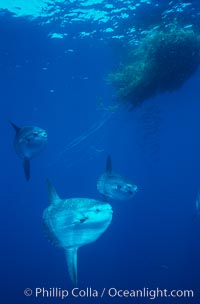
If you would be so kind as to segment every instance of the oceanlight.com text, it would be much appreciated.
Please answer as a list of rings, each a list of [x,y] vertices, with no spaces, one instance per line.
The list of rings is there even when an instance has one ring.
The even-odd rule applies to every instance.
[[[171,297],[172,298],[193,298],[194,296],[194,291],[192,290],[178,290],[158,289],[160,288],[152,289],[146,288],[135,290],[121,290],[114,288],[110,288],[108,291],[108,295],[113,298],[114,297],[124,297],[143,298],[148,298],[152,300],[153,300],[157,298]]]
[[[158,288],[152,289],[145,287],[141,289],[118,289],[114,287],[108,288],[99,289],[95,289],[91,287],[88,287],[84,289],[77,288],[69,289],[64,289],[57,287],[48,288],[42,287],[38,287],[34,289],[28,288],[24,289],[24,295],[28,297],[43,298],[58,298],[63,300],[69,297],[78,298],[101,298],[105,297],[116,298],[135,298],[133,299],[141,298],[147,298],[153,300],[159,298],[194,298],[195,294],[193,290],[175,290],[162,289]]]

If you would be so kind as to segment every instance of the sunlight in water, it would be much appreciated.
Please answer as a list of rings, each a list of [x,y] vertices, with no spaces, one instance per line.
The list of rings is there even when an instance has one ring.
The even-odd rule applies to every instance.
[[[45,10],[52,1],[38,0],[31,0],[27,1],[21,0],[1,0],[0,4],[0,8],[3,9],[10,11],[10,12],[15,14],[17,16],[26,16],[37,17],[41,15],[45,15]]]
[[[11,13],[16,17],[24,17],[30,20],[39,18],[38,21],[41,26],[48,25],[53,25],[55,21],[57,25],[57,32],[52,32],[50,29],[49,38],[52,39],[62,39],[69,35],[71,26],[76,25],[76,32],[73,38],[82,38],[87,39],[95,36],[100,37],[104,40],[111,38],[115,40],[129,39],[134,44],[138,42],[138,34],[142,35],[148,31],[153,30],[154,26],[159,27],[159,25],[152,22],[152,26],[148,24],[148,19],[146,26],[144,19],[144,24],[137,27],[137,22],[134,22],[135,18],[143,12],[147,11],[150,9],[161,9],[162,13],[162,20],[165,25],[169,24],[169,19],[174,18],[174,14],[178,14],[183,15],[183,11],[187,11],[187,14],[195,14],[190,3],[185,4],[183,0],[178,3],[175,0],[169,1],[168,5],[159,3],[163,1],[141,0],[71,0],[0,0],[0,14],[7,12]],[[86,23],[91,23],[94,25],[89,28]],[[128,28],[123,28],[126,22]]]

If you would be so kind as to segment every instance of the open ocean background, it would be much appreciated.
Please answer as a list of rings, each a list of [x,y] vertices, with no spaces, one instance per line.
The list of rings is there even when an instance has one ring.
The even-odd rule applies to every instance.
[[[78,1],[60,1],[60,11],[51,9],[45,16],[32,15],[23,11],[23,1],[12,5],[12,1],[1,0],[0,5],[0,106],[0,136],[1,140],[0,177],[1,289],[1,303],[17,304],[32,303],[69,303],[146,303],[151,302],[171,304],[176,303],[200,303],[200,217],[194,220],[195,210],[195,202],[200,183],[200,70],[176,92],[159,95],[132,111],[122,108],[115,112],[109,111],[109,105],[114,101],[115,92],[105,81],[106,75],[122,61],[126,42],[126,31],[130,26],[130,20],[117,12],[107,13],[119,15],[115,32],[104,30],[113,26],[113,18],[106,21],[93,17],[61,24],[61,19],[67,12],[67,4],[78,6]],[[79,287],[83,289],[90,286],[95,289],[115,287],[119,289],[141,289],[145,287],[152,289],[192,289],[195,293],[195,298],[165,299],[90,298],[44,299],[24,296],[23,292],[25,288],[46,287],[59,287],[65,289],[72,289],[67,269],[64,251],[51,245],[44,236],[42,226],[42,212],[48,205],[46,177],[51,179],[62,198],[83,197],[102,198],[95,187],[99,176],[105,169],[106,158],[109,153],[112,157],[113,169],[136,183],[139,190],[131,201],[110,201],[113,208],[113,220],[107,231],[95,242],[79,249],[78,266]],[[175,16],[185,24],[191,24],[199,30],[200,5],[198,1],[160,1],[141,1],[134,13],[135,30],[133,40],[144,30],[161,22],[170,22]],[[11,120],[19,126],[35,125],[48,130],[48,145],[41,155],[31,161],[31,180],[26,183],[21,161],[15,153],[13,146],[14,132],[7,120]],[[94,9],[100,9],[104,1],[90,1],[88,8],[94,13]],[[123,2],[114,0],[111,4],[121,9]],[[106,105],[103,110],[98,104],[102,102]],[[32,8],[41,2],[33,1]],[[165,11],[166,18],[160,18]],[[176,7],[170,14],[166,12]],[[127,0],[124,4],[127,9]]]

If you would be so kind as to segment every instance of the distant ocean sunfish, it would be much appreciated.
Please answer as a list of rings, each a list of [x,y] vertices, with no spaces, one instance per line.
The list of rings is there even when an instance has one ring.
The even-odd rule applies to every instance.
[[[193,220],[196,220],[200,218],[200,190],[199,188],[197,195],[197,197],[195,203],[195,213],[193,217]]]
[[[35,126],[29,126],[19,127],[14,124],[15,123],[10,122],[10,123],[15,130],[16,132],[14,140],[14,147],[17,154],[23,161],[23,164],[26,180],[30,180],[30,159],[34,158],[35,156],[39,155],[46,145],[47,141],[47,133],[45,130]]]
[[[72,281],[75,286],[77,285],[77,254],[78,248],[95,241],[106,231],[112,220],[112,207],[107,203],[87,198],[77,198],[61,199],[56,192],[52,184],[48,180],[48,189],[50,206],[44,210],[43,217],[43,222],[46,234],[50,241],[65,250],[69,274]]]
[[[109,198],[117,200],[126,200],[130,199],[134,196],[138,189],[136,185],[124,178],[120,175],[112,172],[112,167],[111,158],[112,157],[108,156],[106,166],[106,172],[101,175],[97,183],[97,188],[100,193],[105,197],[105,199]]]

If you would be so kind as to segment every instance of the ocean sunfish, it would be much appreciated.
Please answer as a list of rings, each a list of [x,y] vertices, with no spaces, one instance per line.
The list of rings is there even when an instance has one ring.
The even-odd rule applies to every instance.
[[[43,150],[46,145],[47,141],[47,133],[45,130],[35,126],[28,126],[20,127],[16,126],[13,122],[9,122],[15,130],[14,145],[15,150],[18,156],[23,160],[23,164],[26,180],[30,180],[30,159],[31,159],[39,154]]]
[[[105,200],[109,198],[116,200],[126,200],[130,199],[134,196],[138,189],[138,187],[130,181],[129,181],[121,176],[121,175],[117,174],[112,171],[112,165],[111,158],[109,155],[107,158],[106,168],[106,172],[101,175],[97,183],[97,188],[100,193],[104,196]]]
[[[50,206],[45,209],[43,215],[43,224],[45,233],[50,241],[57,246],[63,248],[65,251],[68,269],[70,277],[74,285],[77,286],[77,254],[78,248],[95,241],[106,231],[112,220],[112,208],[110,204],[93,199],[87,198],[77,198],[61,199],[58,195],[52,184],[48,180],[48,193],[50,204]]]
[[[199,188],[197,195],[197,197],[195,203],[195,213],[193,217],[193,220],[196,220],[200,218],[200,190]]]

